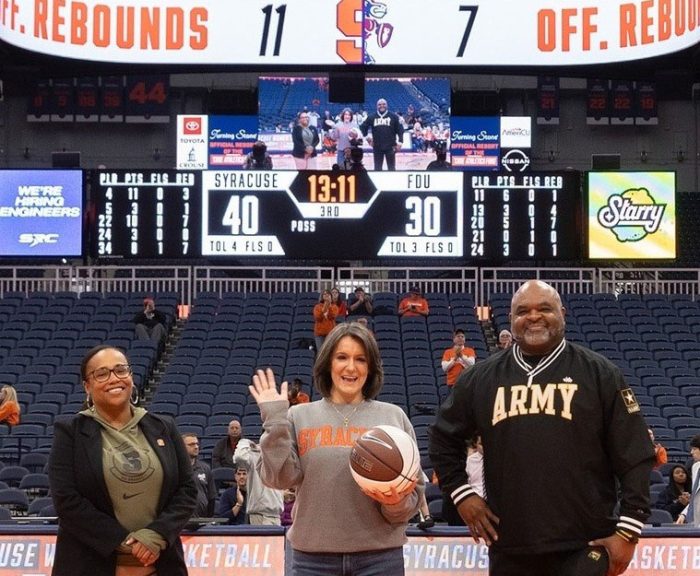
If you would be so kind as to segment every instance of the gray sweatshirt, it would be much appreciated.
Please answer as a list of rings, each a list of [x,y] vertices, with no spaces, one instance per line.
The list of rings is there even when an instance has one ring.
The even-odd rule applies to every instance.
[[[288,401],[269,402],[261,405],[264,432],[261,438],[262,458],[258,464],[263,480],[267,485],[280,489],[297,487],[296,501],[293,511],[293,523],[288,532],[288,537],[293,548],[306,552],[347,553],[401,547],[406,541],[405,530],[408,522],[417,512],[419,505],[419,495],[424,489],[421,479],[417,489],[396,505],[383,505],[364,494],[354,480],[350,471],[349,458],[353,443],[365,431],[379,424],[392,425],[402,429],[415,438],[415,434],[408,418],[399,407],[379,401],[367,400],[358,405],[356,411],[350,406],[338,406],[339,414],[327,399],[294,406],[288,410]],[[348,425],[344,427],[343,416],[348,416]]]

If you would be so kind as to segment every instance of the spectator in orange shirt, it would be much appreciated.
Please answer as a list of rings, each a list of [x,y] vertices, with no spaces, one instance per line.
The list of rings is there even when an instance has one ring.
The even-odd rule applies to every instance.
[[[462,371],[466,368],[473,366],[476,360],[476,354],[474,349],[465,346],[465,335],[463,329],[456,329],[453,336],[453,346],[444,351],[441,364],[443,370],[446,374],[446,382],[449,387],[453,387]]]
[[[337,287],[331,288],[331,299],[332,303],[336,305],[338,309],[338,316],[343,317],[347,315],[348,311],[346,303],[340,291]]]
[[[324,341],[326,336],[336,325],[336,318],[338,314],[338,307],[332,303],[332,296],[330,290],[324,290],[321,294],[318,304],[315,305],[313,310],[314,324],[314,334],[316,347],[316,351],[319,351]]]
[[[295,378],[289,387],[288,394],[288,398],[290,406],[305,403],[309,403],[310,399],[309,395],[302,391],[302,382],[300,378]]]
[[[660,443],[656,443],[654,434],[651,428],[648,428],[648,433],[655,450],[656,462],[653,469],[657,469],[664,464],[668,462],[667,450]]]
[[[5,423],[12,427],[20,423],[20,408],[17,397],[17,393],[13,387],[9,385],[4,385],[0,390],[0,423]]]
[[[427,317],[429,314],[429,303],[422,295],[420,288],[416,285],[409,287],[409,294],[401,300],[398,310],[399,317],[413,317],[420,316]]]

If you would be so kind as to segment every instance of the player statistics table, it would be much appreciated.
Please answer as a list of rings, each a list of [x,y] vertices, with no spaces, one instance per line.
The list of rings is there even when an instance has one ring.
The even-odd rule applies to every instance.
[[[575,172],[547,173],[532,173],[527,174],[465,174],[465,188],[467,216],[467,240],[466,257],[493,261],[521,260],[578,259],[582,253],[580,174]]]
[[[93,170],[88,173],[90,184],[91,198],[94,204],[94,222],[91,227],[90,252],[96,258],[116,257],[121,258],[183,258],[199,256],[200,217],[199,219],[201,179],[200,173],[174,170]]]
[[[461,257],[463,253],[463,173],[391,172],[357,172],[209,171],[203,173],[201,247],[203,256],[283,256],[297,258],[360,259],[378,257]]]
[[[630,61],[673,53],[697,44],[697,0],[585,0],[568,3],[551,0],[225,0],[1,0],[0,5],[0,39],[24,49],[57,57],[141,64],[328,65],[354,64],[448,66],[565,66]],[[425,49],[425,33],[439,35],[440,41],[436,49]]]

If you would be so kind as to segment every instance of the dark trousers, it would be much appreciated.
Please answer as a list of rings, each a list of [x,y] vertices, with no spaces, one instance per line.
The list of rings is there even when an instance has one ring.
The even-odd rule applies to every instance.
[[[489,549],[489,576],[605,576],[608,568],[608,558],[607,553],[603,547],[587,547],[581,550],[550,553],[546,554],[509,554],[493,549]]]
[[[383,170],[383,162],[386,157],[387,171],[396,171],[396,152],[394,148],[391,148],[387,150],[380,150],[374,149],[373,152],[374,166],[373,170],[378,171]]]

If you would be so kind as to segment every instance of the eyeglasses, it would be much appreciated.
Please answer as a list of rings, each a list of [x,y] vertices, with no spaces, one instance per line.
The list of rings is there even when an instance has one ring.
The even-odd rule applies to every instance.
[[[119,379],[124,379],[132,374],[132,369],[130,365],[123,364],[119,364],[110,369],[105,367],[99,368],[91,372],[88,376],[92,376],[96,382],[104,382],[108,381],[112,373]]]

